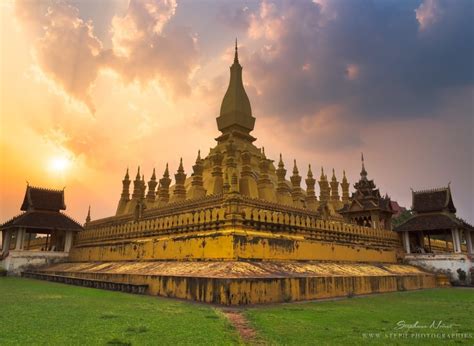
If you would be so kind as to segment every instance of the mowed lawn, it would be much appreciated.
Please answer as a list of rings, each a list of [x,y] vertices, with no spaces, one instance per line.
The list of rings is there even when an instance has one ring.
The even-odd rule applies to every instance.
[[[67,285],[34,280],[7,277],[0,279],[0,345],[165,345],[203,345],[207,344],[225,345],[238,343],[238,336],[225,317],[213,307],[172,300]]]
[[[260,336],[270,344],[309,345],[313,344],[324,345],[397,345],[414,344],[430,345],[461,344],[474,345],[474,288],[447,288],[405,292],[398,292],[332,301],[313,302],[246,309],[245,316],[258,331]]]
[[[0,278],[0,345],[199,345],[231,345],[244,343],[229,323],[219,307],[215,307],[156,297],[134,295],[19,278]],[[395,345],[414,344],[438,345],[449,343],[474,345],[474,289],[452,288],[393,293],[331,301],[309,302],[245,308],[240,310],[257,333],[256,339],[246,342],[275,345],[340,345],[375,344]],[[406,329],[417,322],[422,328]],[[402,328],[400,321],[404,321],[406,327]],[[421,336],[413,338],[416,333]]]

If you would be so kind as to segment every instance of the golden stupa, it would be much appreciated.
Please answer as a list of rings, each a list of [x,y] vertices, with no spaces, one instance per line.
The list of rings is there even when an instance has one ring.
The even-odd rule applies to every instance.
[[[305,191],[301,186],[302,179],[295,161],[290,179],[286,179],[286,171],[281,154],[277,165],[267,158],[264,151],[253,144],[255,139],[251,134],[255,124],[250,103],[242,82],[242,71],[236,45],[234,62],[230,69],[230,82],[224,97],[217,122],[220,135],[214,148],[203,159],[199,152],[191,176],[187,176],[181,163],[172,183],[167,163],[162,179],[157,180],[154,170],[147,186],[138,168],[131,195],[128,169],[115,216],[91,221],[89,214],[83,231],[77,234],[67,262],[53,265],[38,271],[43,277],[72,278],[86,282],[102,282],[98,287],[108,287],[107,282],[138,285],[149,294],[231,305],[291,301],[431,287],[435,287],[435,276],[408,265],[398,263],[402,248],[399,236],[391,230],[389,200],[381,197],[364,168],[357,188],[366,188],[349,196],[349,184],[344,176],[340,184],[333,173],[331,180],[321,171],[319,200],[315,190],[316,181],[309,165]],[[340,198],[339,184],[343,190]]]

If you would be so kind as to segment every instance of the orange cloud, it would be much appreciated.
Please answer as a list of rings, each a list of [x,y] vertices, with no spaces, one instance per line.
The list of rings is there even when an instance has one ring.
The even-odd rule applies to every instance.
[[[113,48],[108,50],[104,49],[101,41],[95,36],[92,22],[86,22],[80,18],[78,9],[66,3],[53,1],[37,2],[21,0],[15,4],[16,16],[34,39],[34,52],[37,62],[44,74],[57,83],[66,93],[87,105],[91,113],[95,113],[95,106],[91,96],[91,92],[100,70],[111,69],[117,72],[127,84],[138,80],[143,86],[156,79],[174,96],[190,95],[189,78],[197,62],[196,39],[187,29],[175,27],[165,34],[164,30],[171,17],[175,15],[176,2],[169,0],[156,1],[144,0],[131,0],[127,13],[123,17],[117,16],[113,18],[111,27]]]

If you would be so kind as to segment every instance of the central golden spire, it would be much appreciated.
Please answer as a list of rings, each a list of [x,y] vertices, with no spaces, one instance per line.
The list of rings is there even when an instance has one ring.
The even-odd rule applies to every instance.
[[[217,119],[218,128],[223,134],[216,140],[221,141],[227,139],[230,134],[252,141],[256,139],[249,134],[254,129],[255,119],[252,115],[252,113],[249,99],[244,88],[242,78],[242,67],[239,62],[238,57],[238,50],[237,41],[236,39],[234,62],[230,69],[230,82],[226,93],[223,99],[220,111],[220,115]]]

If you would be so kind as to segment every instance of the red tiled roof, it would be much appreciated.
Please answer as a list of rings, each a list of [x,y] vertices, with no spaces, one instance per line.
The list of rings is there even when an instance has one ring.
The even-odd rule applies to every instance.
[[[405,207],[401,207],[398,203],[397,201],[390,201],[392,210],[398,213],[399,212],[405,211],[406,209]]]

